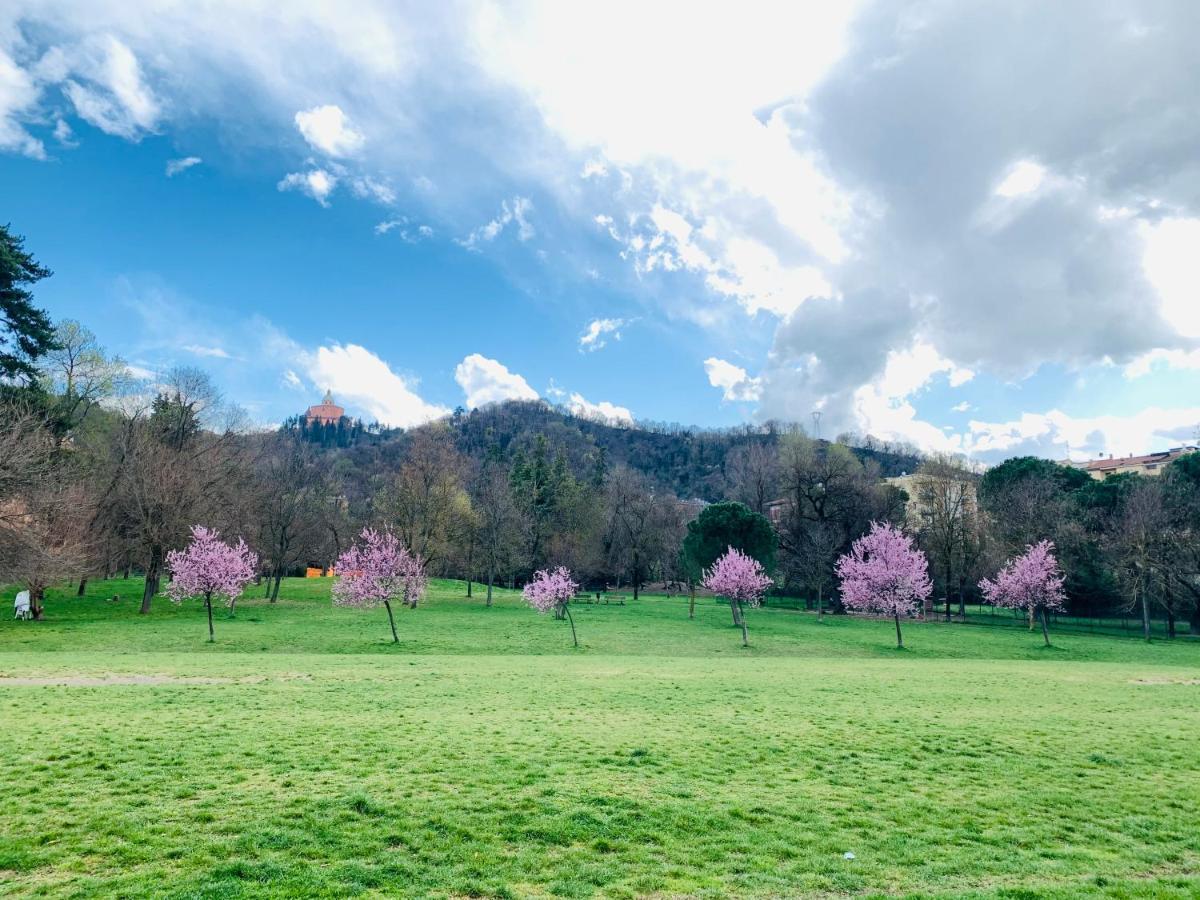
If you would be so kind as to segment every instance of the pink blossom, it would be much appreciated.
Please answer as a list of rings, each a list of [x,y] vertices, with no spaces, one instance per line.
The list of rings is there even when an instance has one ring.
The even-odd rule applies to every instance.
[[[428,584],[423,561],[408,551],[393,534],[366,528],[361,534],[361,542],[350,547],[340,556],[335,565],[335,573],[339,576],[332,589],[332,600],[335,605],[369,608],[383,604],[387,610],[395,643],[399,641],[389,601],[400,600],[413,608],[424,595]]]
[[[760,605],[762,597],[773,581],[765,572],[761,564],[755,559],[730,546],[724,554],[716,560],[710,569],[704,571],[702,582],[703,587],[728,600],[734,617],[734,624],[742,628],[743,646],[748,646],[748,629],[742,605],[756,607]]]
[[[928,564],[924,553],[914,547],[911,538],[893,526],[883,523],[872,523],[869,533],[854,541],[849,552],[841,556],[836,565],[836,571],[841,583],[842,600],[849,609],[892,616],[895,620],[898,646],[903,646],[899,618],[915,614],[919,603],[930,595],[933,587],[928,575]]]
[[[217,531],[197,525],[192,528],[192,540],[186,548],[168,552],[165,563],[173,576],[165,592],[176,603],[188,598],[203,597],[208,610],[210,642],[213,638],[211,603],[213,596],[226,598],[231,609],[246,586],[254,577],[259,558],[240,538],[234,547],[222,541]]]
[[[560,566],[551,571],[543,570],[537,571],[530,582],[523,588],[522,597],[527,603],[540,613],[555,612],[557,618],[566,617],[571,625],[574,645],[579,646],[569,605],[579,588],[579,584],[573,580],[568,569]]]
[[[993,581],[985,578],[978,583],[985,598],[994,605],[1025,610],[1031,615],[1040,615],[1045,641],[1049,645],[1046,611],[1062,611],[1065,607],[1064,575],[1060,571],[1054,552],[1054,544],[1048,540],[1043,540],[1027,547],[1025,553],[1006,562]]]
[[[717,559],[711,568],[704,572],[702,584],[708,590],[731,601],[755,607],[761,603],[762,596],[773,583],[773,579],[766,575],[761,564],[753,558],[730,546],[724,555]]]

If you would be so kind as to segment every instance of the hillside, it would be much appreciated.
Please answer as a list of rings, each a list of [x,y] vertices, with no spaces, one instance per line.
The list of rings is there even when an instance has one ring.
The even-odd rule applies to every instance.
[[[608,466],[623,464],[642,472],[682,498],[715,501],[725,496],[726,459],[736,448],[755,443],[773,446],[794,427],[773,422],[762,426],[747,425],[726,429],[706,429],[670,424],[642,424],[626,427],[584,418],[539,401],[510,401],[456,413],[441,422],[453,430],[458,449],[470,458],[481,459],[489,452],[499,452],[508,459],[519,450],[529,451],[538,435],[544,435],[555,452],[562,451],[576,475],[585,478],[601,458]],[[858,458],[877,466],[882,478],[913,471],[920,459],[912,452],[885,447],[853,447]],[[378,454],[384,457],[401,456],[414,430],[389,430],[360,442],[351,452]]]

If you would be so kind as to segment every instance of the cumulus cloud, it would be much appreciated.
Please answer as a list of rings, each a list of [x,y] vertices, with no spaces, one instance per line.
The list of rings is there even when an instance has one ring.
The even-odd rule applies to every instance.
[[[750,377],[745,369],[727,361],[711,356],[704,363],[705,370],[711,385],[722,390],[724,401],[757,402],[761,395],[762,382],[760,378]]]
[[[166,177],[172,177],[192,167],[202,163],[202,159],[197,156],[189,156],[181,158],[169,160],[166,165],[165,170]]]
[[[278,182],[277,189],[281,191],[298,191],[314,199],[322,206],[329,206],[328,197],[336,187],[339,179],[336,174],[318,167],[305,172],[290,173]]]
[[[395,427],[410,427],[447,415],[448,409],[425,401],[416,392],[416,382],[395,372],[388,363],[366,348],[355,344],[320,346],[313,354],[307,356],[307,373],[311,382],[329,389],[341,400],[362,408],[381,423]]]
[[[455,379],[464,392],[466,405],[470,408],[507,400],[536,400],[539,396],[523,377],[511,371],[499,361],[474,353],[464,358],[455,369]]]
[[[579,393],[573,391],[564,405],[575,415],[608,424],[627,425],[634,425],[634,418],[631,411],[627,408],[607,401],[593,402],[589,401]]]
[[[295,9],[293,27],[280,30],[262,5],[180,6],[151,21],[133,4],[15,0],[0,11],[0,150],[41,155],[37,124],[54,121],[45,85],[58,85],[83,118],[132,139],[175,115],[209,116],[239,138],[274,145],[296,109],[314,118],[294,121],[313,151],[363,168],[341,173],[333,159],[307,165],[280,182],[326,204],[339,179],[373,201],[385,198],[358,177],[433,205],[466,246],[477,250],[509,230],[533,238],[530,208],[537,201],[539,245],[613,283],[622,273],[652,315],[688,318],[728,340],[730,354],[761,354],[758,416],[801,418],[820,408],[827,423],[862,429],[865,414],[905,429],[912,398],[888,383],[921,380],[894,360],[922,342],[939,362],[929,379],[960,379],[975,371],[1018,382],[1050,363],[1069,373],[1111,361],[1133,375],[1190,363],[1199,347],[1193,224],[1200,219],[1197,11],[1192,4],[1130,5],[993,0],[969,4],[779,4],[700,5],[681,18],[669,5],[456,7],[416,15],[387,3],[364,0],[351,18],[329,4]],[[587,230],[597,249],[557,254],[550,242]],[[311,104],[327,98],[354,97],[352,124],[339,106]],[[480,212],[501,197],[512,197],[482,226]]]
[[[621,328],[626,324],[626,320],[619,318],[603,318],[591,321],[579,339],[579,347],[581,351],[586,352],[596,351],[607,345],[606,335],[611,335],[614,340],[621,340]]]
[[[330,156],[338,157],[349,156],[361,149],[365,140],[363,135],[350,126],[349,121],[340,107],[332,104],[320,106],[297,112],[294,119],[297,128],[310,146]]]

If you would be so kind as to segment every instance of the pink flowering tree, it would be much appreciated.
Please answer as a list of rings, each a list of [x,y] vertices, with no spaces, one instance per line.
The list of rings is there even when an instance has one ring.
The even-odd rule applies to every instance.
[[[579,589],[579,584],[572,579],[570,570],[560,566],[551,571],[545,570],[537,571],[530,582],[524,588],[522,594],[524,600],[539,613],[553,612],[558,618],[565,617],[570,622],[574,646],[578,647],[577,635],[570,610],[570,602]]]
[[[1046,611],[1062,611],[1065,607],[1064,576],[1060,570],[1055,556],[1053,543],[1047,539],[1026,547],[1025,553],[1007,561],[997,574],[994,581],[985,578],[978,583],[985,598],[994,605],[1023,610],[1031,617],[1040,616],[1045,644],[1050,647]]]
[[[387,612],[394,643],[399,643],[391,605],[392,600],[398,600],[414,608],[426,592],[428,582],[423,561],[409,552],[394,535],[387,531],[380,532],[366,527],[361,534],[361,540],[342,553],[335,565],[335,573],[338,577],[332,589],[333,605],[366,608],[383,605]]]
[[[192,541],[182,550],[171,550],[166,557],[166,565],[172,576],[165,593],[176,603],[188,598],[203,598],[207,612],[210,643],[215,640],[213,625],[212,602],[214,597],[225,597],[231,610],[247,584],[254,579],[259,557],[240,538],[235,546],[221,540],[217,531],[197,525],[192,528]]]
[[[702,584],[704,588],[725,599],[730,603],[736,625],[741,625],[744,646],[748,646],[748,630],[744,612],[744,606],[758,607],[763,596],[773,582],[757,560],[730,546],[725,553],[715,561],[712,567],[703,572]]]
[[[835,568],[840,581],[843,602],[849,609],[894,617],[898,649],[903,647],[900,618],[917,614],[918,606],[932,593],[932,584],[928,575],[928,563],[925,554],[914,547],[911,538],[893,526],[882,523],[872,523],[870,531],[853,542],[850,551],[839,558]]]

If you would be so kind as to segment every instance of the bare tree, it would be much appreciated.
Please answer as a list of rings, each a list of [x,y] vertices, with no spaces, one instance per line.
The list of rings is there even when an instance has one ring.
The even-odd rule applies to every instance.
[[[488,461],[481,467],[473,485],[473,506],[477,519],[476,535],[487,584],[486,604],[491,607],[493,600],[493,589],[498,573],[508,568],[519,549],[521,529],[520,514],[513,500],[508,473],[498,462]]]
[[[276,602],[282,577],[288,570],[312,557],[324,543],[325,534],[320,510],[325,498],[321,496],[322,480],[311,448],[292,435],[281,435],[273,438],[258,467],[256,502],[258,539],[256,543],[269,574],[267,592],[271,602]]]
[[[775,448],[764,443],[754,442],[737,447],[728,454],[726,461],[726,477],[732,499],[740,501],[759,514],[766,514],[767,505],[778,497],[780,478],[779,456]]]

